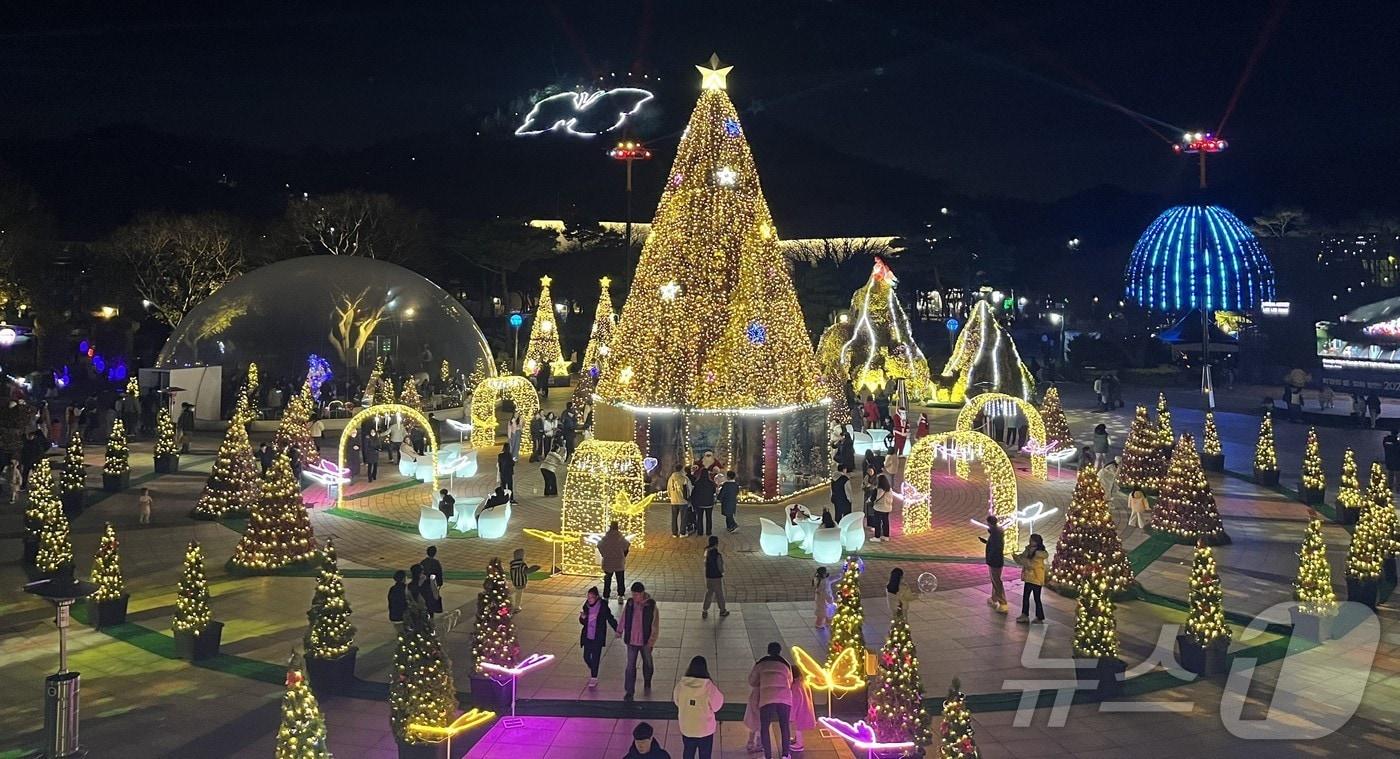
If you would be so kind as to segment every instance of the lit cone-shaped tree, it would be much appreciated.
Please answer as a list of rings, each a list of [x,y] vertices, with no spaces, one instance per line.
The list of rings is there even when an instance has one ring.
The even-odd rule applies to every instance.
[[[1149,530],[1173,536],[1180,542],[1193,544],[1203,540],[1209,545],[1227,545],[1231,542],[1225,531],[1211,488],[1202,468],[1194,443],[1190,435],[1183,433],[1173,453],[1168,471]]]
[[[857,394],[883,392],[890,382],[903,379],[911,396],[925,397],[929,389],[929,367],[925,357],[914,339],[910,322],[895,291],[899,280],[881,258],[875,257],[872,273],[866,283],[851,298],[851,319],[830,325],[821,335],[817,356],[823,375],[849,382]]]
[[[56,492],[56,485],[53,479],[51,467],[48,458],[41,458],[31,471],[29,476],[27,493],[28,501],[24,517],[27,542],[37,551],[48,515],[54,511],[62,512],[62,507]],[[33,552],[27,555],[31,561],[35,556]]]
[[[333,542],[327,539],[323,554],[316,587],[308,614],[309,626],[304,639],[304,647],[307,655],[321,659],[336,659],[350,653],[354,648],[355,627],[351,621],[351,607],[346,598],[343,578],[339,569]]]
[[[1164,393],[1159,393],[1159,398],[1156,409],[1157,445],[1163,452],[1164,457],[1169,458],[1176,441],[1176,437],[1173,430],[1171,414]]]
[[[280,452],[290,445],[295,447],[303,468],[319,463],[320,457],[310,433],[310,422],[313,406],[310,384],[308,381],[303,383],[302,390],[289,402],[273,441],[273,447]],[[391,393],[387,403],[395,403]]]
[[[1305,503],[1314,504],[1322,502],[1326,486],[1326,478],[1320,451],[1320,447],[1315,427],[1310,427],[1307,435],[1301,473],[1301,498]]]
[[[396,395],[392,378],[390,377],[381,375],[374,386],[372,402],[376,405],[392,404],[396,402]]]
[[[180,452],[176,436],[176,430],[168,408],[163,401],[157,411],[156,426],[156,438],[153,453],[159,471],[162,459],[168,457],[178,457]]]
[[[1058,389],[1050,386],[1046,391],[1039,409],[1045,428],[1047,440],[1042,442],[1052,442],[1057,444],[1057,451],[1073,451],[1077,448],[1066,417]]]
[[[1298,610],[1303,613],[1323,617],[1336,615],[1339,605],[1332,583],[1332,571],[1326,555],[1327,548],[1323,538],[1321,520],[1314,518],[1309,521],[1299,553],[1299,568],[1294,584],[1294,598],[1298,603]]]
[[[1228,643],[1231,634],[1225,623],[1223,590],[1212,548],[1201,542],[1196,546],[1188,589],[1188,614],[1184,629],[1186,634],[1197,644],[1204,647]]]
[[[257,420],[258,416],[258,405],[255,400],[256,386],[245,384],[235,402],[235,408],[231,416],[232,420],[237,421],[245,425]]]
[[[445,388],[451,384],[453,377],[451,366],[449,360],[444,358],[440,363],[439,380]]]
[[[177,587],[176,607],[172,620],[172,629],[178,633],[187,633],[198,635],[206,630],[213,620],[209,591],[207,583],[203,550],[199,543],[191,541],[188,545],[184,558],[183,571]]]
[[[1370,477],[1370,485],[1365,495],[1359,518],[1353,531],[1346,562],[1346,575],[1348,582],[1349,599],[1374,606],[1377,600],[1375,586],[1383,578],[1385,561],[1390,557],[1392,537],[1385,529],[1385,519],[1377,505],[1378,495],[1382,492],[1388,494],[1385,472],[1378,462],[1373,462]]]
[[[1118,655],[1118,645],[1115,614],[1115,604],[1108,589],[1106,576],[1101,573],[1093,572],[1091,567],[1090,574],[1081,585],[1078,601],[1072,646],[1074,657],[1087,659],[1114,658]]]
[[[998,392],[1029,400],[1034,389],[1034,381],[1027,367],[1022,363],[1012,337],[1004,331],[997,319],[995,311],[986,300],[978,300],[974,304],[968,320],[957,340],[953,352],[941,373],[945,380],[953,378],[953,396],[941,399],[955,402],[987,392]]]
[[[563,357],[558,325],[555,315],[550,289],[551,279],[548,275],[540,278],[541,290],[522,366],[525,376],[533,376],[538,372],[545,372],[554,376],[562,376],[567,373],[568,363]]]
[[[1400,515],[1397,515],[1393,494],[1388,484],[1384,470],[1379,462],[1373,462],[1370,482],[1366,495],[1369,508],[1374,509],[1379,531],[1388,541],[1383,550],[1387,562],[1400,548]],[[1387,571],[1387,575],[1394,574],[1393,566]]]
[[[1146,407],[1138,406],[1119,462],[1118,483],[1121,489],[1128,492],[1138,488],[1148,492],[1157,492],[1161,487],[1166,471],[1166,459],[1157,444],[1159,429],[1150,422]]]
[[[393,658],[393,670],[389,684],[389,698],[393,731],[398,741],[407,744],[432,742],[410,727],[414,725],[445,727],[451,723],[456,709],[457,699],[450,663],[432,620],[423,604],[411,599],[404,617],[404,627],[397,640]]]
[[[1120,596],[1128,592],[1135,583],[1132,567],[1124,550],[1102,487],[1091,466],[1080,470],[1055,553],[1048,580],[1051,588],[1065,595],[1074,595],[1089,576],[1102,577],[1111,595]]]
[[[38,550],[35,564],[38,571],[47,575],[68,574],[73,569],[74,559],[69,520],[57,498],[48,501],[39,538]]]
[[[117,418],[113,423],[112,429],[107,442],[103,467],[104,483],[104,489],[113,489],[107,486],[107,478],[113,479],[113,485],[119,486],[129,474],[130,470],[129,458],[130,454],[126,433],[125,426],[121,419]]]
[[[193,517],[204,519],[221,519],[228,516],[245,516],[251,513],[260,496],[260,481],[258,465],[254,457],[246,430],[236,414],[229,424],[208,478],[193,510]]]
[[[860,576],[860,566],[857,558],[849,557],[845,562],[844,570],[834,585],[835,612],[830,621],[830,635],[828,655],[826,665],[831,667],[841,652],[848,648],[854,648],[860,661],[865,660],[866,645],[863,633],[863,606],[859,584]]]
[[[612,303],[609,288],[611,279],[603,276],[600,280],[600,295],[580,371],[583,376],[590,376],[595,379],[606,365],[611,351],[610,345],[617,322],[617,316]]]
[[[923,688],[916,649],[905,612],[901,606],[892,620],[888,637],[877,658],[876,678],[869,695],[867,719],[874,728],[878,739],[887,742],[913,741],[920,752],[932,742],[930,716],[923,704]]]
[[[1203,465],[1207,471],[1224,472],[1224,454],[1218,430],[1213,412],[1206,412],[1203,436],[1203,450],[1202,455]]]
[[[676,407],[688,409],[744,409],[816,404],[822,397],[815,358],[788,270],[738,115],[724,88],[728,70],[713,59],[710,68],[702,67],[702,93],[681,139],[616,330],[609,361],[599,383],[598,394],[607,401],[643,407]]]
[[[1351,512],[1339,515],[1343,523],[1354,523],[1364,503],[1364,494],[1360,485],[1358,468],[1353,448],[1347,447],[1344,452],[1337,499],[1338,506]]]
[[[399,401],[400,404],[421,411],[423,407],[422,399],[418,389],[417,384],[412,378],[405,380]]]
[[[248,399],[250,405],[256,407],[255,396],[260,384],[260,373],[256,362],[250,362],[248,368],[244,386],[246,391],[245,395]]]
[[[1277,485],[1279,478],[1279,473],[1274,436],[1272,417],[1271,412],[1266,412],[1261,422],[1254,458],[1254,479],[1256,483],[1266,485]]]
[[[80,431],[74,429],[65,453],[64,468],[60,481],[61,492],[65,497],[82,496],[86,488],[86,468],[83,445],[83,441]]]
[[[235,549],[231,562],[233,566],[251,572],[268,572],[312,560],[316,553],[316,543],[300,490],[293,478],[288,457],[278,456],[262,481],[259,502],[252,508],[247,527]]]
[[[115,600],[127,595],[127,590],[120,562],[119,549],[120,545],[113,524],[107,522],[95,556],[91,577],[91,582],[97,587],[89,598],[98,602]]]
[[[947,697],[944,699],[939,734],[940,745],[937,759],[977,759],[980,755],[974,739],[974,731],[970,711],[967,706],[965,694],[961,691],[960,681],[956,678],[951,682]]]
[[[489,563],[482,593],[478,593],[472,652],[473,672],[481,672],[481,665],[486,662],[507,667],[515,665],[520,659],[520,650],[514,627],[514,611],[504,569],[499,559],[493,559]]]
[[[290,660],[286,678],[286,689],[281,708],[281,723],[279,727],[274,759],[331,759],[332,755],[327,746],[327,734],[325,721],[298,657],[294,654]]]

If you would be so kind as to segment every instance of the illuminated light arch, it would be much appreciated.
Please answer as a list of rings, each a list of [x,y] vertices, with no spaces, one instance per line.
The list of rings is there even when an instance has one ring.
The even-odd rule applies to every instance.
[[[997,518],[1012,521],[1005,529],[1006,545],[1014,552],[1019,540],[1018,525],[1012,517],[1017,510],[1017,487],[1014,469],[1009,458],[999,444],[981,432],[967,430],[932,434],[918,440],[907,458],[904,503],[904,534],[918,534],[931,530],[931,485],[937,446],[965,446],[973,450],[981,460],[987,479],[992,506]],[[959,476],[965,479],[968,475],[966,462],[959,461]],[[910,483],[918,483],[921,487],[909,492]]]
[[[483,379],[473,391],[470,410],[472,426],[471,435],[471,444],[479,450],[486,450],[494,446],[496,431],[498,424],[495,411],[497,403],[504,397],[509,397],[515,405],[517,411],[527,423],[539,409],[539,399],[536,389],[524,376],[500,376]],[[533,451],[533,442],[527,430],[521,437],[519,457],[528,459]]]
[[[1002,393],[984,393],[969,400],[959,413],[955,427],[958,432],[972,430],[975,417],[990,402],[1012,403],[1026,416],[1029,427],[1029,437],[1042,445],[1047,443],[1044,422],[1037,409],[1025,400]],[[1031,455],[1031,476],[1039,481],[1047,479],[1047,456],[1043,453]],[[967,475],[966,463],[959,461],[958,466],[958,476],[965,479]]]
[[[337,462],[342,473],[346,468],[345,452],[348,444],[366,419],[382,414],[402,414],[411,418],[422,426],[428,437],[429,449],[433,466],[433,480],[431,484],[433,493],[437,491],[438,479],[437,456],[439,448],[435,432],[427,417],[421,412],[409,406],[396,403],[372,405],[356,413],[345,426],[340,439]],[[337,491],[336,507],[342,507],[344,498],[344,487],[339,487]]]
[[[562,564],[565,574],[597,576],[599,568],[595,547],[586,542],[587,536],[606,532],[610,522],[616,520],[624,534],[630,534],[631,547],[636,550],[645,546],[646,507],[651,501],[643,503],[645,487],[645,465],[641,451],[635,442],[591,439],[581,442],[570,459],[562,495],[561,532],[581,535],[583,539],[563,544]],[[629,506],[627,514],[617,514],[615,505],[623,499]]]

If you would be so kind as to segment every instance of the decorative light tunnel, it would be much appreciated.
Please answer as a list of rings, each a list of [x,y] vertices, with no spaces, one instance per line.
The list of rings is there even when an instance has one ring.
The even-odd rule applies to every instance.
[[[1150,309],[1167,312],[1178,312],[1200,309],[1204,311],[1242,311],[1257,308],[1261,302],[1275,299],[1275,273],[1255,236],[1238,217],[1220,206],[1175,206],[1162,213],[1145,231],[1136,245],[1125,273],[1127,297]]]

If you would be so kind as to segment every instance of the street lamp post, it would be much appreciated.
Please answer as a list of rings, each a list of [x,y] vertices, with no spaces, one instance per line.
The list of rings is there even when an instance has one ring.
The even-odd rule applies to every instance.
[[[632,178],[634,160],[650,160],[652,156],[651,152],[638,142],[626,140],[607,152],[610,158],[624,162],[626,167],[625,220],[625,272],[629,285],[632,280],[633,265],[632,260],[632,220],[631,207],[633,183]]]
[[[1067,364],[1068,360],[1068,354],[1066,341],[1065,324],[1066,320],[1064,315],[1058,312],[1052,312],[1048,315],[1052,323],[1059,326],[1059,339],[1061,350],[1061,356],[1062,362]]]
[[[519,371],[518,347],[519,339],[519,332],[520,328],[523,323],[523,316],[518,312],[513,312],[510,316],[508,321],[514,332],[514,346],[512,367],[514,371]]]

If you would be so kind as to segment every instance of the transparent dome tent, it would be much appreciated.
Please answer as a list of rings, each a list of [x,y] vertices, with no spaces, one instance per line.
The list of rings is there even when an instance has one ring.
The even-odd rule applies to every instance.
[[[485,338],[472,317],[454,298],[420,274],[390,263],[361,257],[324,255],[301,257],[267,265],[238,277],[199,304],[181,320],[157,358],[156,367],[166,369],[199,366],[222,366],[225,378],[245,371],[249,363],[257,362],[262,378],[294,381],[305,374],[310,353],[327,359],[337,380],[351,376],[367,378],[378,356],[382,356],[399,372],[426,372],[435,380],[445,358],[455,372],[470,373],[480,360],[486,376],[496,372]]]

